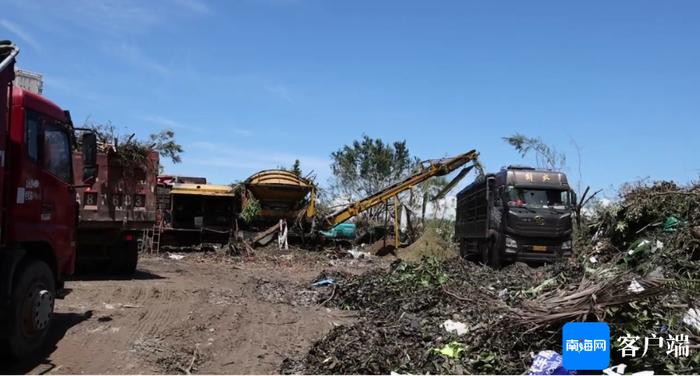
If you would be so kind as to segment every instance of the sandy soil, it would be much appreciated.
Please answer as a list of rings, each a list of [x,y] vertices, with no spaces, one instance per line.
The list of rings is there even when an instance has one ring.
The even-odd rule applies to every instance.
[[[318,254],[296,252],[280,256],[259,256],[252,260],[234,262],[224,256],[207,256],[200,254],[188,254],[181,260],[150,256],[141,258],[137,274],[132,279],[84,278],[66,283],[74,291],[57,304],[56,315],[46,350],[31,361],[21,364],[0,360],[0,372],[65,374],[160,373],[188,373],[267,374],[279,372],[279,366],[286,357],[295,357],[304,353],[312,343],[337,325],[348,323],[354,319],[352,312],[328,309],[314,302],[318,291],[308,286],[322,270],[339,270],[356,273],[382,265],[382,260],[329,260]]]

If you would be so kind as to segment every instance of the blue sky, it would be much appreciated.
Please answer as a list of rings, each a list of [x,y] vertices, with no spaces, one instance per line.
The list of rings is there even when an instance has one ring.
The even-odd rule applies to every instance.
[[[700,3],[693,1],[591,1],[578,3],[557,1],[359,1],[283,0],[42,1],[2,0],[0,37],[14,40],[20,47],[19,67],[45,75],[45,95],[72,112],[75,121],[110,122],[143,136],[163,128],[173,128],[185,150],[180,165],[165,164],[168,173],[205,176],[212,182],[227,183],[244,179],[257,170],[289,165],[298,157],[304,170],[314,170],[322,184],[329,178],[329,153],[365,134],[389,141],[406,139],[412,153],[422,158],[437,158],[477,148],[487,169],[524,161],[500,138],[517,132],[542,138],[567,154],[570,179],[578,182],[578,160],[574,140],[581,153],[582,184],[604,189],[609,196],[623,182],[646,178],[688,182],[700,175],[700,127]]]

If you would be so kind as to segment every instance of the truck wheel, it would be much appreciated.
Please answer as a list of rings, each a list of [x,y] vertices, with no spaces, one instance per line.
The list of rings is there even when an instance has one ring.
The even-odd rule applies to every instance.
[[[499,247],[497,242],[493,240],[489,241],[490,266],[495,269],[499,269],[500,268],[502,263],[501,258],[501,248]]]
[[[130,275],[134,273],[136,269],[138,261],[138,245],[136,241],[130,241],[126,242],[120,242],[114,245],[110,249],[110,263],[109,268],[111,273],[122,275]]]
[[[138,243],[135,241],[131,241],[126,244],[123,262],[121,272],[126,275],[132,275],[136,270],[138,262]]]
[[[500,251],[496,247],[497,242],[493,239],[489,239],[480,243],[481,251],[481,259],[482,263],[491,267],[495,269],[500,268],[501,264],[501,258]]]
[[[464,259],[470,261],[477,262],[479,257],[478,250],[475,251],[472,246],[474,245],[466,241],[467,240],[462,239],[459,243],[459,248],[460,256]]]
[[[478,245],[479,252],[480,250],[481,262],[485,265],[490,265],[490,250],[489,241],[479,241],[477,247]]]
[[[9,343],[10,351],[15,358],[23,359],[36,354],[42,345],[50,327],[53,317],[55,290],[55,284],[53,272],[45,262],[37,260],[32,260],[21,269],[18,269],[18,277],[13,288],[11,305],[12,309]]]

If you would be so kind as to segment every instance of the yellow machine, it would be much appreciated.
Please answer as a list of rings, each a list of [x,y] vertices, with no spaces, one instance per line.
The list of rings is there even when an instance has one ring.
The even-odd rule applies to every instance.
[[[421,183],[433,177],[447,175],[459,168],[470,162],[475,163],[463,169],[435,198],[439,198],[456,185],[472,168],[476,167],[480,170],[477,158],[479,154],[476,150],[472,150],[454,157],[435,160],[422,161],[420,170],[411,176],[384,189],[370,196],[354,202],[340,209],[325,217],[320,225],[324,229],[331,228],[357,215],[362,212],[378,205],[383,204],[394,198],[395,200],[394,211],[395,219],[394,223],[395,229],[394,228],[396,246],[398,247],[399,243],[399,215],[398,194],[412,188]]]
[[[417,172],[403,180],[381,190],[367,197],[354,202],[324,217],[317,226],[316,230],[328,230],[369,209],[381,204],[387,203],[391,199],[395,199],[394,210],[394,235],[397,248],[399,244],[399,204],[398,195],[433,177],[447,175],[470,162],[475,162],[463,169],[434,199],[441,197],[452,188],[474,167],[480,170],[477,158],[479,154],[475,149],[468,152],[454,157],[433,160],[429,160],[421,162],[421,168]],[[276,233],[278,226],[275,225],[257,234],[253,240],[253,244]],[[315,204],[315,190],[311,190],[311,203],[306,211],[306,218],[311,219],[316,215]]]

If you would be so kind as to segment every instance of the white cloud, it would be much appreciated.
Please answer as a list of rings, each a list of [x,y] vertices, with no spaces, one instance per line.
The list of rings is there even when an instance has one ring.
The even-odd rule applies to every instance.
[[[264,88],[267,92],[271,94],[288,102],[292,103],[293,99],[292,95],[289,89],[284,85],[278,84],[276,85],[265,85]]]
[[[41,52],[43,49],[42,45],[28,32],[16,24],[6,19],[0,19],[0,26],[6,29],[16,36],[22,41],[33,48],[35,51]]]
[[[284,153],[268,150],[235,148],[230,145],[217,144],[205,141],[200,141],[188,145],[193,150],[205,151],[207,158],[188,157],[186,163],[203,166],[236,168],[245,170],[251,174],[257,171],[267,169],[274,169],[280,166],[290,167],[293,163],[295,159],[299,159],[305,174],[313,171],[319,178],[319,182],[328,177],[329,172],[330,160],[313,156],[291,153]]]
[[[72,16],[77,23],[87,26],[98,31],[110,33],[116,36],[120,36],[126,33],[143,32],[151,27],[162,23],[161,13],[150,7],[144,7],[143,4],[148,4],[151,2],[144,2],[117,0],[103,0],[99,1],[87,0],[75,0],[64,8],[71,9]]]
[[[242,136],[248,136],[252,135],[252,131],[246,129],[242,129],[236,128],[232,130],[234,134]]]
[[[198,0],[174,0],[177,4],[183,7],[195,12],[203,15],[207,15],[212,13],[211,9],[208,4],[202,1]]]
[[[189,125],[175,120],[158,115],[149,115],[141,117],[143,120],[151,123],[163,128],[176,129],[184,129],[193,131],[197,131],[201,132],[203,130],[198,127]]]
[[[103,43],[101,47],[104,52],[121,59],[127,63],[137,68],[144,69],[165,77],[171,77],[172,73],[171,69],[145,54],[137,46],[124,42],[119,43]]]

